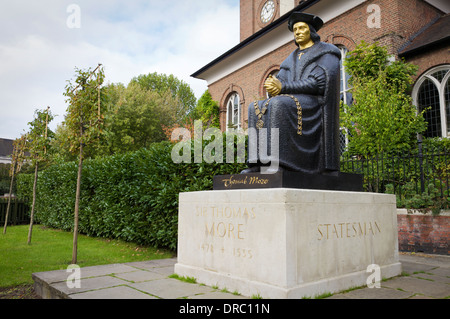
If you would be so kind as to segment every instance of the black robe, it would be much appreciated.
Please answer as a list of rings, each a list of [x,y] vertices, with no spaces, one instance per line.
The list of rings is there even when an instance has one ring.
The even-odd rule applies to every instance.
[[[280,71],[277,77],[282,83],[282,90],[280,95],[267,100],[257,102],[261,111],[267,104],[267,112],[260,118],[264,122],[263,130],[256,129],[256,124],[259,120],[256,114],[254,103],[250,104],[248,121],[249,127],[249,155],[248,162],[249,166],[269,166],[279,161],[279,166],[286,170],[314,174],[328,172],[339,171],[339,112],[340,66],[341,53],[335,45],[319,42],[304,50],[297,49],[281,64]],[[265,139],[267,133],[267,153],[259,148],[260,139]],[[279,143],[279,155],[271,150],[271,143]],[[302,118],[298,119],[298,106],[293,98],[297,98],[302,110]],[[279,136],[277,141],[276,135],[272,136],[275,128],[279,129]],[[301,135],[299,135],[299,126],[301,122]]]

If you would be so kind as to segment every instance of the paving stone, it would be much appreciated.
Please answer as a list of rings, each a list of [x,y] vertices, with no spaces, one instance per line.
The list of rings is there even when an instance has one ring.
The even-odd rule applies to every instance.
[[[203,294],[208,293],[213,291],[213,289],[209,287],[196,284],[191,284],[187,283],[174,279],[162,279],[148,282],[129,284],[129,286],[146,292],[163,299],[174,299],[194,296],[198,294]]]
[[[68,277],[70,274],[64,270],[58,270],[56,271],[34,273],[32,274],[33,280],[34,280],[38,279],[50,284],[53,283],[64,281],[66,281]]]
[[[131,272],[136,271],[136,268],[131,267],[124,264],[112,264],[108,265],[104,265],[85,267],[80,269],[81,278],[86,278],[116,274]],[[67,272],[67,270],[58,270],[54,271],[35,273],[32,276],[44,281],[48,283],[55,283],[64,281],[65,282],[71,274],[71,272]]]
[[[399,258],[402,263],[407,262],[412,262],[418,264],[424,264],[436,267],[450,267],[450,256],[436,255],[414,254],[407,254],[403,253],[399,255]]]
[[[149,281],[166,278],[166,276],[152,271],[137,270],[137,271],[115,275],[115,277],[132,282],[142,282]]]
[[[69,288],[66,282],[55,283],[50,286],[58,290],[67,295],[94,290],[122,285],[123,285],[129,282],[110,276],[103,276],[101,277],[89,278],[85,279],[81,279],[80,284],[80,288]]]
[[[169,266],[167,267],[163,267],[151,269],[151,271],[162,275],[166,277],[170,276],[170,275],[174,274],[174,268],[173,266]]]
[[[383,282],[382,286],[397,289],[399,288],[405,291],[422,294],[429,297],[438,298],[444,298],[450,296],[450,285],[448,284],[416,278],[411,276],[406,277],[400,277],[390,280]]]
[[[126,273],[136,271],[136,269],[130,266],[123,264],[112,264],[110,265],[106,265],[94,266],[82,268],[80,269],[81,273],[81,278],[87,278],[107,275],[116,274]]]
[[[427,272],[432,270],[436,268],[436,266],[432,265],[423,264],[419,263],[415,263],[406,261],[403,261],[402,264],[402,271],[408,274],[413,274],[416,272],[420,272],[424,271]]]
[[[429,273],[433,273],[431,274],[436,275],[442,277],[450,278],[450,267],[448,268],[441,267],[429,271]]]
[[[149,295],[127,286],[120,286],[118,287],[109,288],[98,290],[92,291],[76,294],[70,295],[70,299],[157,299],[156,297]]]
[[[177,260],[173,258],[169,259],[152,260],[148,261],[138,262],[127,263],[126,265],[142,269],[153,270],[151,269],[158,268],[172,266],[173,268],[177,261]]]
[[[441,283],[450,284],[450,278],[448,277],[435,275],[430,272],[431,273],[422,273],[414,274],[411,276],[415,278],[422,279],[437,282]]]

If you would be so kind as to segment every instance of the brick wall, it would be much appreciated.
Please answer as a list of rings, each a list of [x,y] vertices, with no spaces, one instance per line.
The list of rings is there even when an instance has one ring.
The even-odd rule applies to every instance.
[[[242,41],[247,38],[254,33],[253,20],[252,18],[254,13],[254,0],[250,1],[245,1],[240,0],[240,40]]]
[[[450,215],[442,215],[436,216],[420,214],[408,214],[401,212],[397,216],[398,224],[399,250],[409,252],[420,252],[446,255],[450,255],[450,249],[449,245],[450,239]]]
[[[259,16],[262,8],[266,1],[267,0],[240,0],[240,40],[242,41],[260,30],[269,23],[264,24],[260,21]],[[271,21],[272,21],[280,17],[280,0],[274,0],[276,7],[276,13]]]
[[[226,124],[226,104],[229,97],[233,92],[239,93],[241,101],[243,124],[245,129],[248,118],[248,112],[247,108],[250,103],[264,96],[263,85],[265,79],[265,75],[269,73],[275,69],[279,69],[279,65],[287,58],[292,51],[296,48],[293,43],[284,46],[260,59],[257,60],[243,68],[231,74],[209,86],[210,93],[213,99],[219,102],[222,114],[221,119],[221,127],[224,128]]]
[[[342,15],[326,23],[319,33],[323,41],[344,46],[351,50],[363,40],[370,43],[376,41],[388,47],[391,54],[397,53],[400,48],[408,42],[409,38],[429,23],[443,14],[422,0],[370,0],[348,11]],[[263,83],[267,74],[277,68],[281,63],[296,47],[293,41],[289,43],[220,80],[210,85],[209,89],[213,99],[219,102],[221,109],[221,126],[223,130],[226,126],[226,102],[233,91],[239,93],[241,99],[243,128],[247,127],[248,111],[248,105],[256,99],[264,97]],[[255,11],[259,7],[261,0],[253,0],[251,1],[241,1],[242,19],[241,37],[245,38],[255,31],[255,21],[249,22],[244,17],[255,16]],[[427,54],[409,59],[419,65],[420,70],[426,70],[433,66],[448,62],[448,49],[444,49],[438,52],[434,52],[430,60]],[[381,28],[371,28],[367,27],[367,21],[371,13],[366,10],[370,4],[377,4],[381,10]]]
[[[416,65],[420,67],[419,68],[414,80],[416,80],[423,74],[430,69],[436,66],[443,64],[450,64],[450,44],[441,44],[425,51],[423,51],[410,57],[408,55],[405,60]]]

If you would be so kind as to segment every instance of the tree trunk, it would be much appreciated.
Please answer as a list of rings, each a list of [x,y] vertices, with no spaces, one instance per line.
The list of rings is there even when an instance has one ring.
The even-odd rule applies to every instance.
[[[38,174],[38,162],[36,162],[35,168],[35,172],[33,188],[33,193],[32,208],[30,218],[30,223],[28,235],[28,245],[32,244],[31,243],[32,233],[34,219],[34,215],[36,199],[36,190]]]
[[[5,217],[5,220],[3,234],[6,234],[7,226],[9,215],[11,203],[12,190],[13,186],[15,170],[15,164],[14,162],[10,164],[13,165],[14,165],[12,174],[10,187],[9,191],[9,195],[7,209]]]
[[[77,180],[76,197],[75,203],[74,222],[74,226],[73,247],[72,260],[72,264],[76,264],[77,262],[77,243],[78,237],[79,215],[79,207],[81,188],[82,165],[83,163],[83,145],[81,142],[80,146],[80,150],[79,163]]]

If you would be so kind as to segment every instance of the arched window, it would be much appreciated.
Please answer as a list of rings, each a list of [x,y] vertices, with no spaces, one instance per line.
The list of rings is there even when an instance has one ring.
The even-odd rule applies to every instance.
[[[240,99],[238,94],[237,93],[233,93],[230,97],[227,103],[227,131],[234,130],[239,130],[241,127],[241,112]]]
[[[425,137],[450,137],[450,65],[444,65],[433,68],[421,76],[414,87],[412,96],[414,103],[419,111],[426,109],[424,116],[428,126],[427,130],[424,134]]]
[[[344,104],[349,105],[353,104],[352,103],[352,95],[351,97],[349,82],[350,76],[347,72],[346,68],[344,64],[348,52],[347,48],[342,46],[338,46],[341,52],[342,58],[340,62],[340,92],[341,100]]]
[[[353,103],[352,99],[352,95],[350,92],[349,80],[350,76],[347,72],[344,64],[348,51],[347,47],[342,46],[338,46],[341,52],[342,57],[340,63],[340,99],[344,104],[349,105]],[[345,128],[341,127],[340,132],[340,149],[342,154],[346,150],[348,143],[348,136],[345,131]]]

